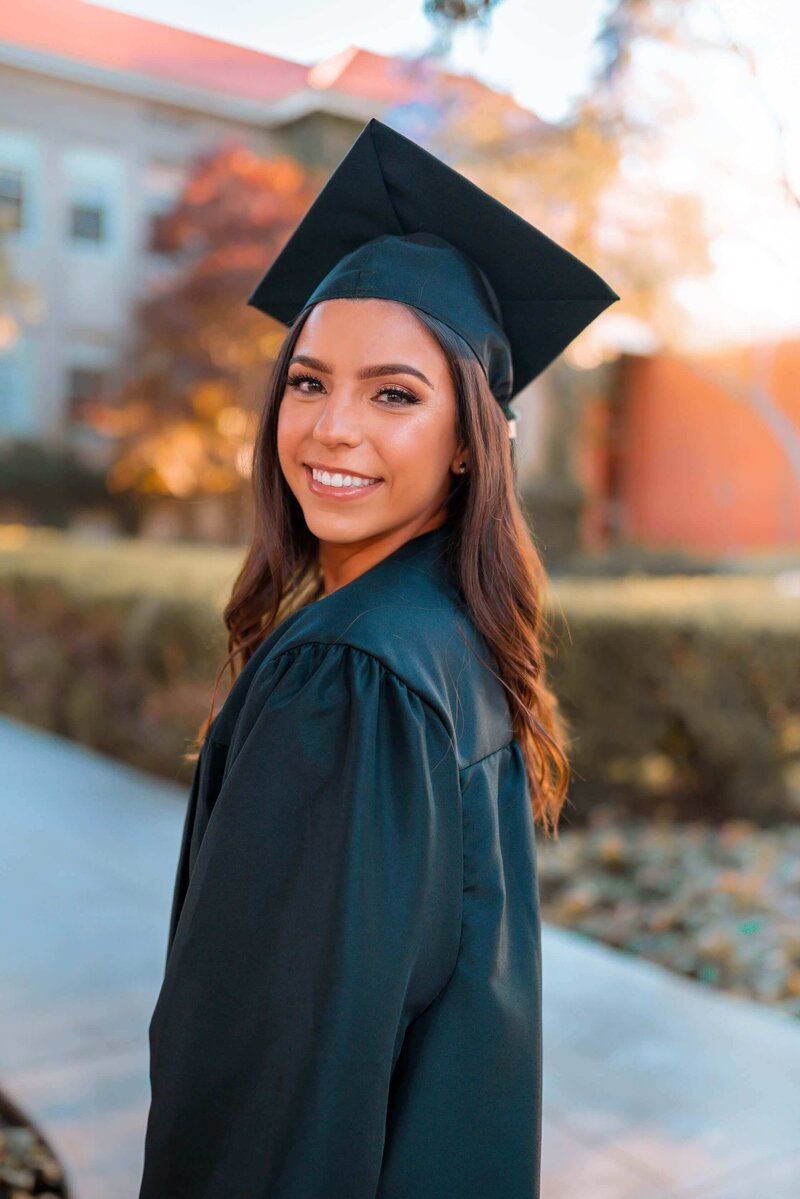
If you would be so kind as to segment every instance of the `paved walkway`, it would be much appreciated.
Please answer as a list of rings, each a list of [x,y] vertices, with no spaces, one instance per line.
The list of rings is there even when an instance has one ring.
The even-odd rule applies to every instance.
[[[186,791],[8,719],[0,721],[0,1084],[44,1127],[71,1176],[75,1199],[137,1199],[149,1091],[147,1029],[162,973],[172,882],[179,845]],[[703,987],[573,934],[544,927],[545,1055],[542,1199],[798,1199],[800,1186],[800,1024],[760,1006]]]

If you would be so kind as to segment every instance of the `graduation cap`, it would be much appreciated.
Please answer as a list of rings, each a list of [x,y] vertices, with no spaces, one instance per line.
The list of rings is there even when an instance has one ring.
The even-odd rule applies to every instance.
[[[288,325],[310,304],[326,299],[368,297],[400,301],[430,314],[461,335],[481,362],[494,395],[516,434],[511,399],[550,364],[587,325],[619,297],[597,273],[502,203],[413,141],[372,117],[352,145],[246,303]]]

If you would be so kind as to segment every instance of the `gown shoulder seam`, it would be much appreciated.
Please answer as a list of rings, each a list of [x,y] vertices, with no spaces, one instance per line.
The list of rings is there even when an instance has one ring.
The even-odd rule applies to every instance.
[[[306,648],[317,647],[328,649],[346,649],[374,660],[380,667],[384,673],[390,676],[408,692],[413,695],[433,713],[440,723],[450,742],[457,763],[458,755],[452,731],[445,716],[434,701],[409,683],[391,667],[376,653],[345,641],[304,640],[286,648],[267,660],[259,667],[259,671],[269,664],[275,663],[292,653]]]

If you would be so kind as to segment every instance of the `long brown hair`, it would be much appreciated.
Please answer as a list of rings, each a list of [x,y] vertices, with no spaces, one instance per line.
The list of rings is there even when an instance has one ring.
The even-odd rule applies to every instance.
[[[453,534],[449,553],[469,616],[493,652],[508,699],[514,733],[524,758],[534,817],[547,834],[557,839],[559,813],[565,801],[571,774],[566,752],[567,728],[555,696],[547,684],[545,659],[550,631],[542,609],[546,574],[516,493],[514,450],[505,415],[490,390],[485,373],[469,346],[456,332],[415,307],[412,312],[439,342],[449,364],[457,396],[457,439],[471,448],[471,471],[453,478],[447,511]],[[286,335],[272,369],[253,454],[254,527],[248,551],[222,616],[228,631],[228,654],[215,680],[210,711],[184,761],[196,761],[214,714],[215,697],[223,672],[229,666],[232,682],[262,641],[287,615],[319,597],[325,589],[318,562],[318,541],[306,525],[302,509],[286,483],[277,454],[277,416],[286,385],[288,365],[312,304],[300,313]]]

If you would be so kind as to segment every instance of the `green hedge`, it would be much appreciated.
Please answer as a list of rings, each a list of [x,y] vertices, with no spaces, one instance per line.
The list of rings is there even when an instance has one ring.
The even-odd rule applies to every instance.
[[[577,776],[569,796],[579,816],[597,798],[611,799],[639,812],[715,817],[742,815],[766,821],[800,814],[800,575],[788,572],[774,577],[629,577],[613,580],[560,579],[550,587],[549,614],[556,636],[552,668],[556,689],[573,730],[572,762]]]
[[[560,578],[552,581],[546,603],[556,642],[551,664],[554,683],[571,726],[574,779],[563,820],[580,822],[593,804],[608,799],[645,816],[660,811],[713,818],[737,814],[766,821],[800,814],[800,589],[797,574],[776,577],[721,576],[602,579]],[[241,562],[242,550],[127,540],[109,542],[11,526],[0,531],[0,707],[6,713],[175,780],[187,780],[191,770],[179,758],[208,709],[211,685],[225,650],[220,615]]]
[[[179,759],[207,712],[214,678],[225,653],[225,634],[220,615],[243,557],[239,549],[167,544],[130,539],[99,541],[48,530],[12,526],[0,531],[0,707],[5,713],[179,782],[191,775],[191,767]]]

